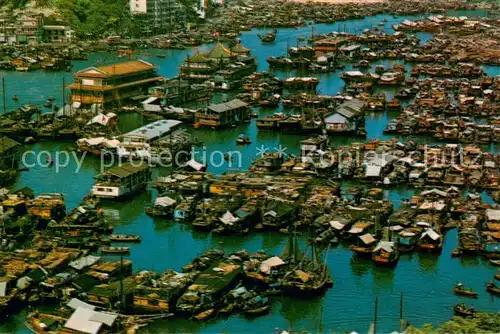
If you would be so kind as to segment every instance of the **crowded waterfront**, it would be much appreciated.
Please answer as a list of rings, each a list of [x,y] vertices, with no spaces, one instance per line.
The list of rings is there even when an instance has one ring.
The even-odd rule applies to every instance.
[[[57,69],[34,68],[26,71],[10,67],[2,71],[4,112],[0,117],[2,157],[2,221],[0,257],[2,332],[81,330],[78,319],[86,316],[90,325],[112,332],[137,330],[199,332],[233,332],[286,330],[327,331],[363,331],[390,332],[430,323],[437,326],[455,316],[497,311],[500,211],[494,202],[500,199],[497,115],[500,83],[498,57],[499,22],[485,9],[419,13],[418,9],[367,7],[358,12],[333,10],[314,16],[307,6],[286,12],[274,7],[275,15],[265,26],[256,23],[260,15],[229,7],[221,39],[201,31],[194,42],[189,34],[180,34],[173,44],[151,45],[151,38],[139,48],[128,42],[99,51],[88,48],[82,57],[71,57]]]

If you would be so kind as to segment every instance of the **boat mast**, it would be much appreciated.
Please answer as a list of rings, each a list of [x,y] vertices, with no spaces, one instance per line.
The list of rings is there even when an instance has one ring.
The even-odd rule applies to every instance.
[[[65,79],[63,75],[62,80],[62,103],[63,113],[64,115],[65,107]]]
[[[378,307],[378,297],[376,297],[375,300],[374,318],[373,321],[373,333],[376,334],[377,317]]]
[[[5,83],[5,79],[3,75],[2,76],[2,90],[3,106],[3,110],[4,116],[6,113],[6,94]]]
[[[319,323],[318,334],[322,334],[323,332],[323,304],[322,302],[320,309],[320,314],[319,318],[320,316]]]
[[[403,317],[403,292],[401,292],[400,295],[400,332],[404,332],[405,328]]]
[[[123,294],[123,254],[120,254],[120,301],[119,306],[120,304],[120,310],[124,310],[125,308]]]

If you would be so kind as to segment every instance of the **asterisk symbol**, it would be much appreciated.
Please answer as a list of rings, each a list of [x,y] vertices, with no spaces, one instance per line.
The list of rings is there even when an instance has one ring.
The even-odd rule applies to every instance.
[[[257,156],[263,157],[267,152],[270,149],[268,148],[263,145],[259,146],[261,147],[257,147]]]
[[[287,147],[284,147],[280,144],[278,148],[275,148],[276,152],[281,156],[287,157],[289,155],[285,152],[287,151]]]

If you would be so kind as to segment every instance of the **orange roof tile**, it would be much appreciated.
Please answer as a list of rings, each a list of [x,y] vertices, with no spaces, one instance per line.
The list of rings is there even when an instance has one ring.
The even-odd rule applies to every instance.
[[[155,66],[147,62],[140,60],[132,61],[109,65],[102,66],[98,67],[91,67],[77,72],[76,74],[77,76],[100,77],[109,77],[129,74],[139,72],[150,70],[155,68]]]

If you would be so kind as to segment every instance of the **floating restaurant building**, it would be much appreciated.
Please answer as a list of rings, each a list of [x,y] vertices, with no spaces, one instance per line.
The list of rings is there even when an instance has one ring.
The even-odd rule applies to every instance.
[[[157,85],[163,78],[156,73],[156,68],[153,64],[140,60],[98,67],[90,67],[77,72],[74,77],[74,83],[69,86],[71,90],[71,103],[79,102],[83,106],[89,106],[94,104],[107,105],[119,105],[126,100],[142,94],[147,94],[148,90],[151,86]]]

